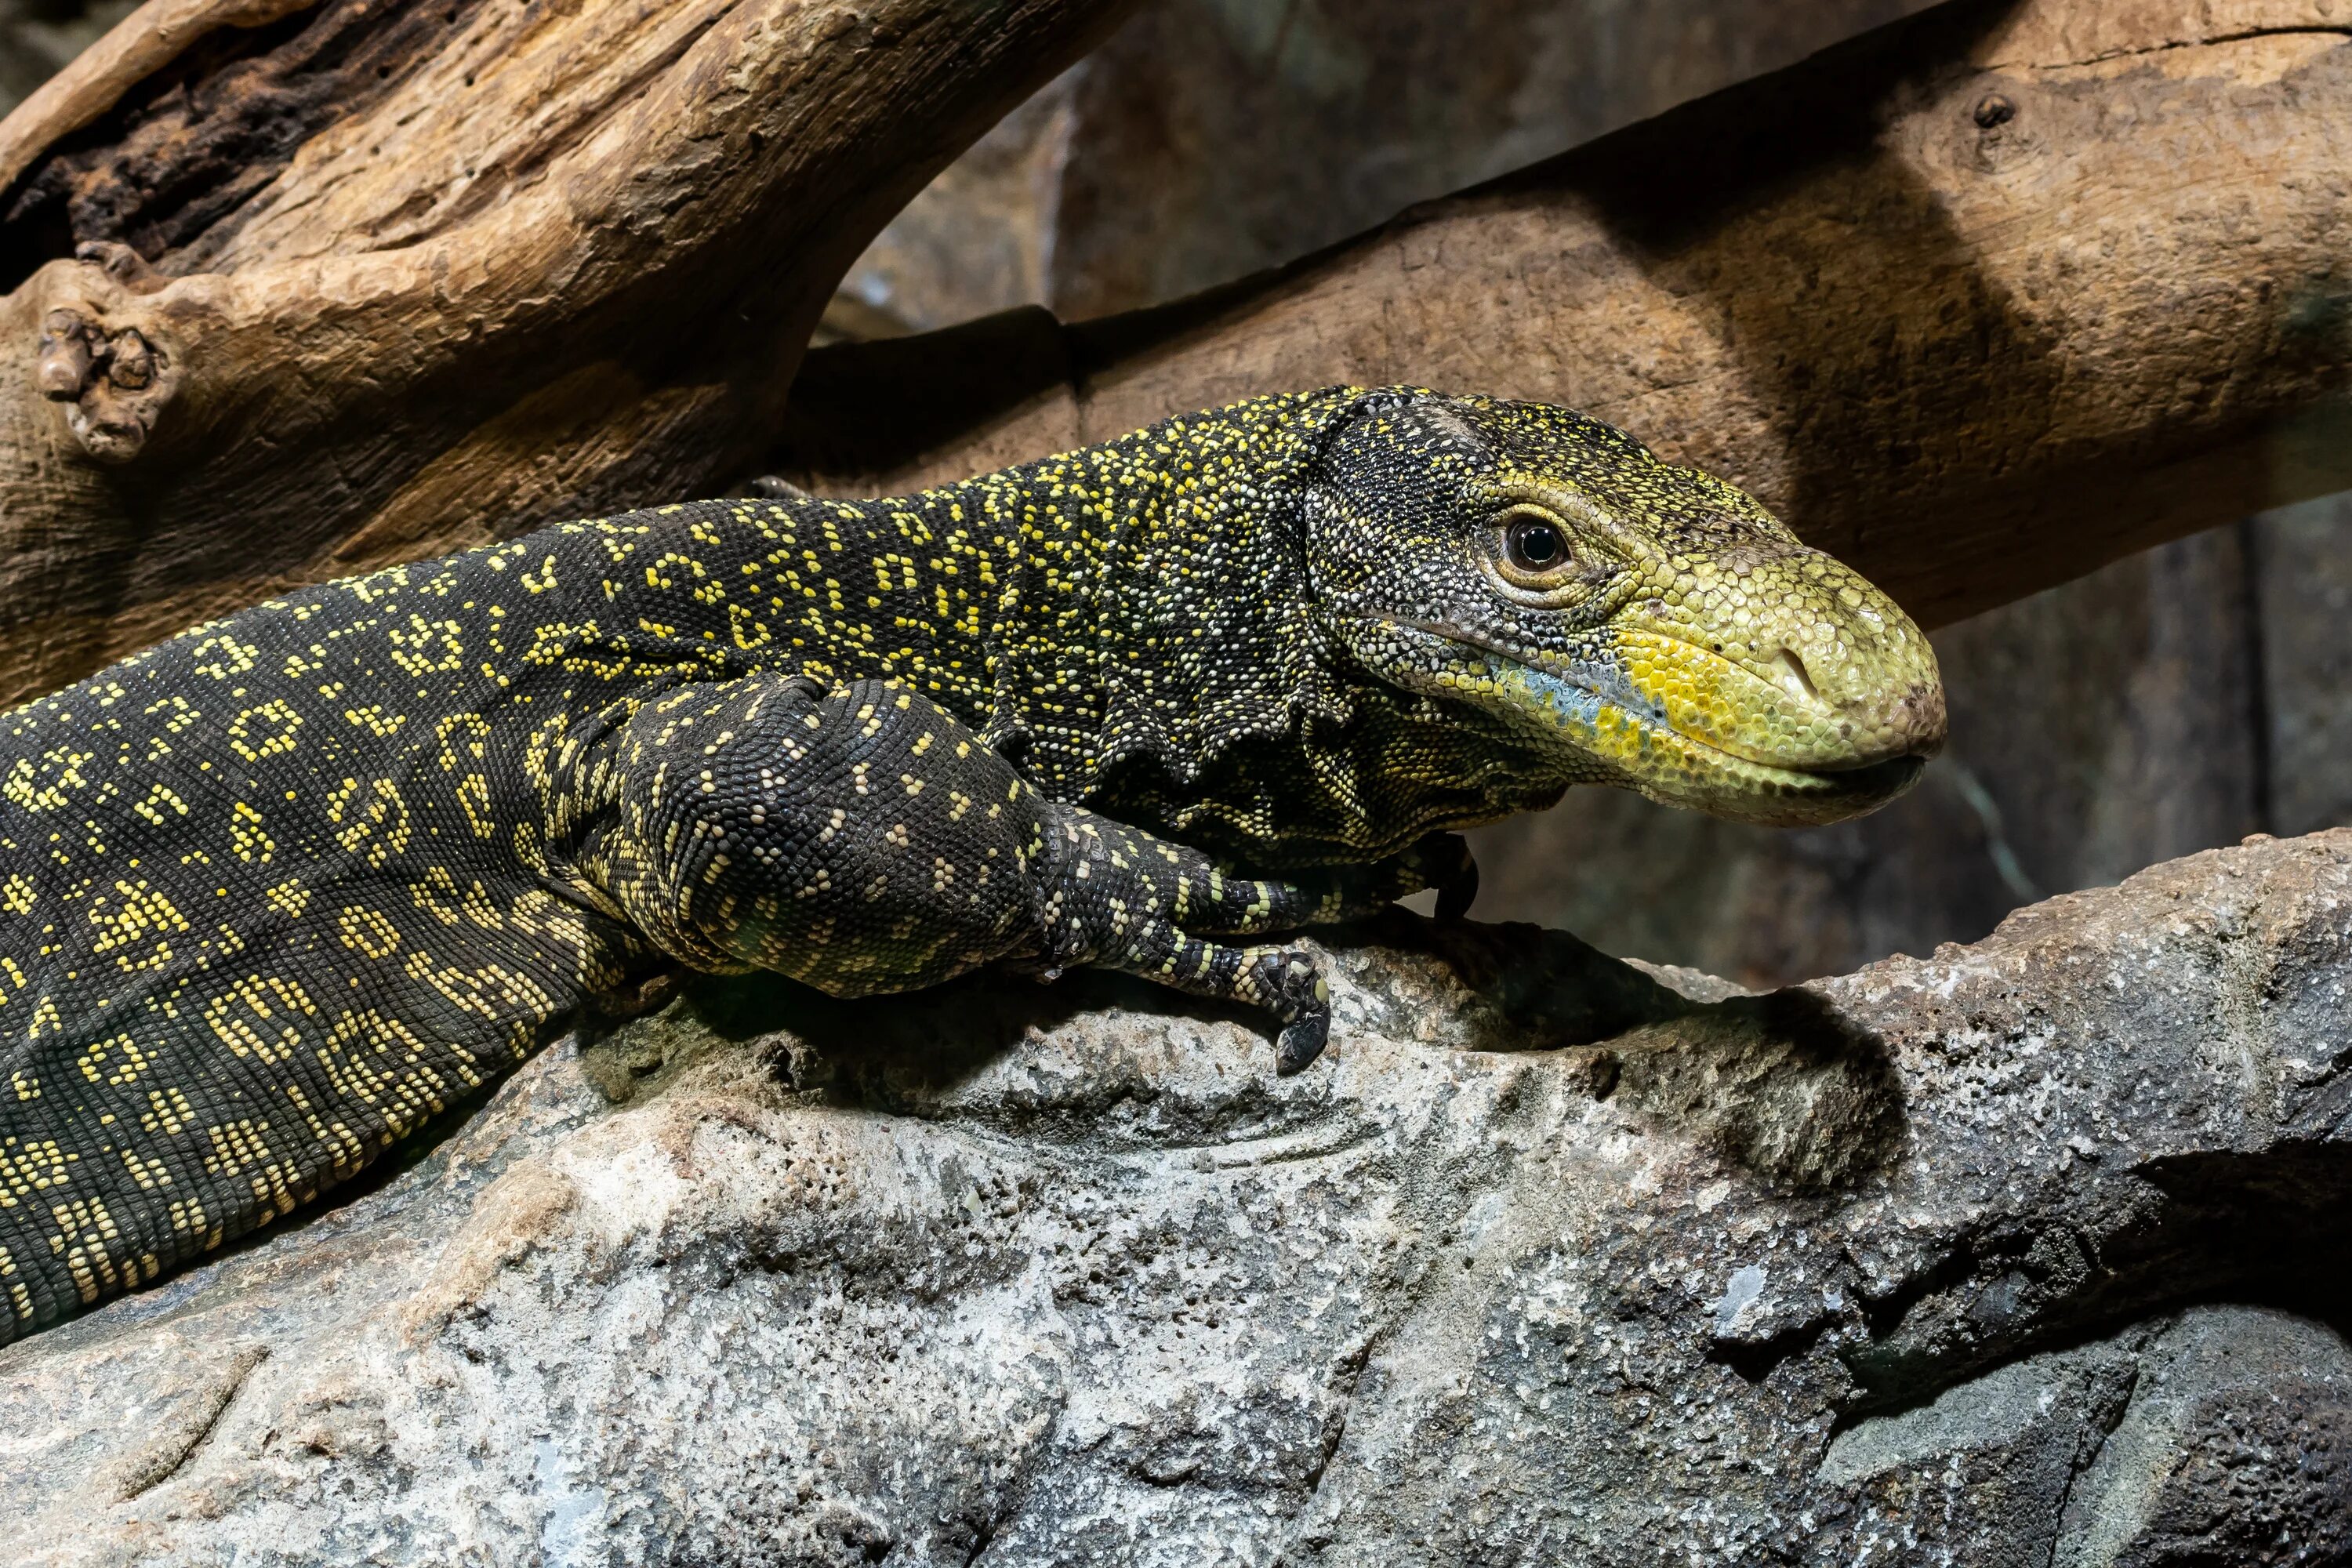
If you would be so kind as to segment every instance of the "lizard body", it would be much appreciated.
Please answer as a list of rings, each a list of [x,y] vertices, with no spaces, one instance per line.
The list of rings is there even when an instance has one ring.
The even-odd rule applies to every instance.
[[[446,559],[310,588],[184,635],[0,719],[0,1343],[145,1281],[325,1192],[512,1067],[591,1002],[667,969],[777,969],[843,995],[909,989],[1003,958],[1046,972],[1096,963],[1266,1007],[1283,1022],[1279,1066],[1296,1071],[1322,1047],[1327,1014],[1311,958],[1262,936],[1355,913],[1467,871],[1454,828],[1549,804],[1571,783],[1622,783],[1662,799],[1765,821],[1829,821],[1892,799],[1942,738],[1942,698],[1925,638],[1893,604],[1720,480],[1664,465],[1612,427],[1544,405],[1342,388],[1255,400],[911,498],[708,500],[562,526]]]

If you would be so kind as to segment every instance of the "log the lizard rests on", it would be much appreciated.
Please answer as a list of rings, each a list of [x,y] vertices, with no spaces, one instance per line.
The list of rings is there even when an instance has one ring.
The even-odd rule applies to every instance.
[[[1929,645],[1895,605],[1720,480],[1665,465],[1612,428],[1551,406],[1344,387],[1252,401],[919,496],[870,502],[789,498],[698,502],[556,528],[495,547],[306,590],[185,634],[0,720],[0,1335],[16,1337],[162,1273],[338,1184],[551,1038],[581,1006],[672,969],[779,971],[839,995],[910,990],[1003,958],[1047,973],[1090,963],[1265,1007],[1284,1023],[1277,1065],[1297,1071],[1323,1047],[1324,983],[1304,949],[1251,939],[1360,912],[1426,885],[1465,903],[1468,861],[1446,830],[1551,804],[1570,784],[1605,783],[1753,821],[1818,823],[1876,807],[1908,786],[1943,735],[1944,709]]]

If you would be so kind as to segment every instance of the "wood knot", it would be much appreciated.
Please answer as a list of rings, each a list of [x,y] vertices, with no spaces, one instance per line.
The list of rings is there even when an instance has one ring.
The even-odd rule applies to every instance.
[[[93,329],[71,311],[53,309],[45,318],[38,347],[37,383],[43,395],[55,402],[79,399],[94,369]]]
[[[135,325],[111,328],[73,308],[56,308],[43,317],[35,381],[44,398],[64,405],[66,422],[74,437],[92,458],[108,462],[130,461],[142,449],[175,385],[169,355]]]
[[[79,243],[74,252],[77,258],[99,266],[118,282],[138,293],[152,293],[167,286],[171,279],[153,268],[142,255],[128,245],[114,241],[97,240]]]
[[[1990,130],[2007,123],[2016,117],[2017,106],[2010,98],[1998,92],[1984,95],[1975,105],[1972,115],[1975,123],[1979,129]]]

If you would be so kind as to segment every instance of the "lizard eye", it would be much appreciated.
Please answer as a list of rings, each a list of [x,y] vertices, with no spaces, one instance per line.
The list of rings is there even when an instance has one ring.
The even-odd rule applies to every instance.
[[[1525,500],[1507,505],[1486,523],[1478,563],[1493,585],[1512,602],[1536,608],[1566,609],[1591,603],[1622,574],[1613,555],[1579,531],[1551,505]]]
[[[1523,513],[1511,518],[1505,530],[1504,551],[1510,563],[1524,573],[1546,574],[1567,561],[1568,548],[1560,529],[1549,519]]]
[[[1486,568],[1507,593],[1524,599],[1532,594],[1546,601],[1571,589],[1588,574],[1580,571],[1580,563],[1569,526],[1550,509],[1524,502],[1508,508],[1490,522],[1486,552]]]

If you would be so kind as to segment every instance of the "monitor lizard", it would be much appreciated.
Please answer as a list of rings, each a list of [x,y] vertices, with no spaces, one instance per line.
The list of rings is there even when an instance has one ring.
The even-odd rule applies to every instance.
[[[583,1005],[667,972],[775,970],[843,996],[909,990],[1003,959],[1043,973],[1097,964],[1265,1009],[1279,1025],[1276,1068],[1297,1072],[1323,1048],[1329,1011],[1314,957],[1279,933],[1357,914],[1428,885],[1457,913],[1474,875],[1454,828],[1552,804],[1574,783],[1625,784],[1658,800],[1765,823],[1822,823],[1876,807],[1908,787],[1944,734],[1943,694],[1927,639],[1891,601],[1725,481],[1665,463],[1612,426],[1549,405],[1401,389],[1335,388],[1255,399],[919,495],[868,501],[784,495],[661,506],[302,590],[194,629],[0,718],[0,1342],[143,1283],[333,1188],[562,1031]]]

